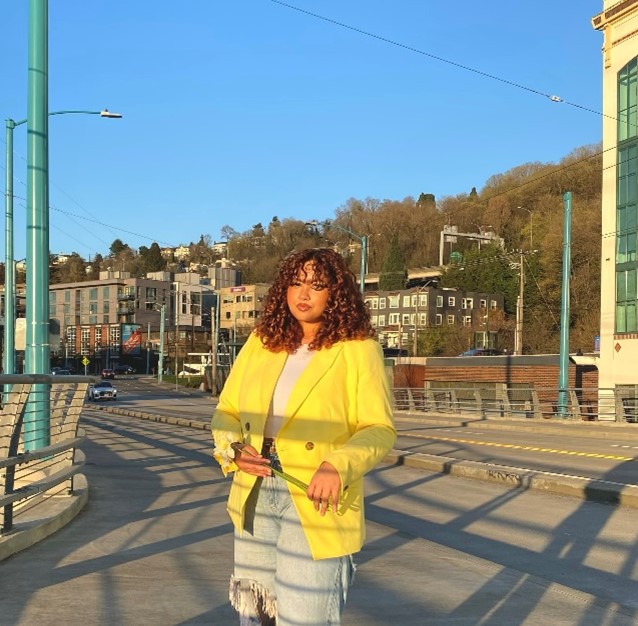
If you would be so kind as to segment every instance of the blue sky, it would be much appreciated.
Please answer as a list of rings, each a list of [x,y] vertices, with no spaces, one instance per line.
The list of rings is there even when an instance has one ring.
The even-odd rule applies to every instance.
[[[437,56],[597,111],[601,109],[601,34],[591,29],[590,18],[602,10],[602,0],[471,1],[446,3],[423,0],[290,0],[291,5],[427,53],[419,54],[267,0],[152,2],[67,0],[49,2],[49,111],[106,108],[124,114],[123,120],[107,120],[92,116],[57,116],[50,119],[51,252],[76,252],[85,257],[106,253],[115,237],[136,248],[157,241],[163,246],[196,241],[204,233],[219,241],[223,224],[242,231],[272,218],[327,219],[350,198],[400,199],[423,192],[442,197],[481,188],[490,176],[529,161],[555,162],[577,147],[601,141],[601,116],[430,58]],[[7,0],[0,29],[1,118],[27,117],[27,0]],[[15,257],[25,257],[26,125],[15,130]]]

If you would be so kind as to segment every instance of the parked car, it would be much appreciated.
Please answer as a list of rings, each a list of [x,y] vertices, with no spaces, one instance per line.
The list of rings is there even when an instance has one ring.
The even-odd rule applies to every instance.
[[[111,369],[103,369],[101,373],[101,378],[104,379],[114,379],[115,377],[115,372]]]
[[[127,375],[136,373],[136,369],[129,365],[121,364],[117,364],[119,365],[115,365],[113,369],[115,374],[122,374]]]
[[[500,350],[489,348],[475,348],[468,350],[458,356],[496,356],[504,354]]]
[[[71,373],[68,369],[58,368],[53,368],[51,372],[52,375],[58,376],[67,375],[71,375]]]
[[[117,400],[117,390],[110,381],[102,381],[95,384],[90,384],[88,392],[89,399],[94,401],[103,400]]]

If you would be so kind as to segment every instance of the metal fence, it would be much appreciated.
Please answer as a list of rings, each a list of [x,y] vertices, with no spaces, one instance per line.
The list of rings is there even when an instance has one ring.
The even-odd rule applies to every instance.
[[[0,416],[0,508],[2,512],[0,532],[7,533],[14,527],[14,519],[21,515],[28,518],[37,506],[52,498],[67,495],[73,491],[73,477],[84,464],[84,457],[77,447],[84,437],[78,430],[80,413],[92,378],[81,376],[14,375],[0,375],[0,385],[4,386]],[[48,408],[50,417],[49,446],[33,449],[29,442],[29,433],[25,433],[24,425],[35,411]]]
[[[527,419],[560,419],[630,423],[638,423],[638,386],[619,386],[615,388],[572,388],[564,389],[537,387],[530,383],[513,385],[476,383],[461,386],[457,383],[427,382],[424,388],[397,388],[393,390],[396,410],[406,412],[467,415],[482,419],[490,418]]]

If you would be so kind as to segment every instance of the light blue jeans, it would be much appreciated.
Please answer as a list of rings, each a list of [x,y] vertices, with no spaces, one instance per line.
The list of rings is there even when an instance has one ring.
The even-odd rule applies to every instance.
[[[313,560],[310,549],[285,481],[277,476],[259,479],[247,503],[246,527],[242,535],[235,533],[235,567],[230,586],[230,601],[240,616],[240,626],[340,626],[342,609],[345,603],[348,589],[354,575],[354,564],[351,556],[317,560]]]

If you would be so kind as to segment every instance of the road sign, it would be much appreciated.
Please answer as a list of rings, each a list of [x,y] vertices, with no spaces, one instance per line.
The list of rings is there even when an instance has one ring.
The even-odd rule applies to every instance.
[[[90,362],[90,360],[86,357],[85,356],[82,360],[82,364],[87,367]]]

